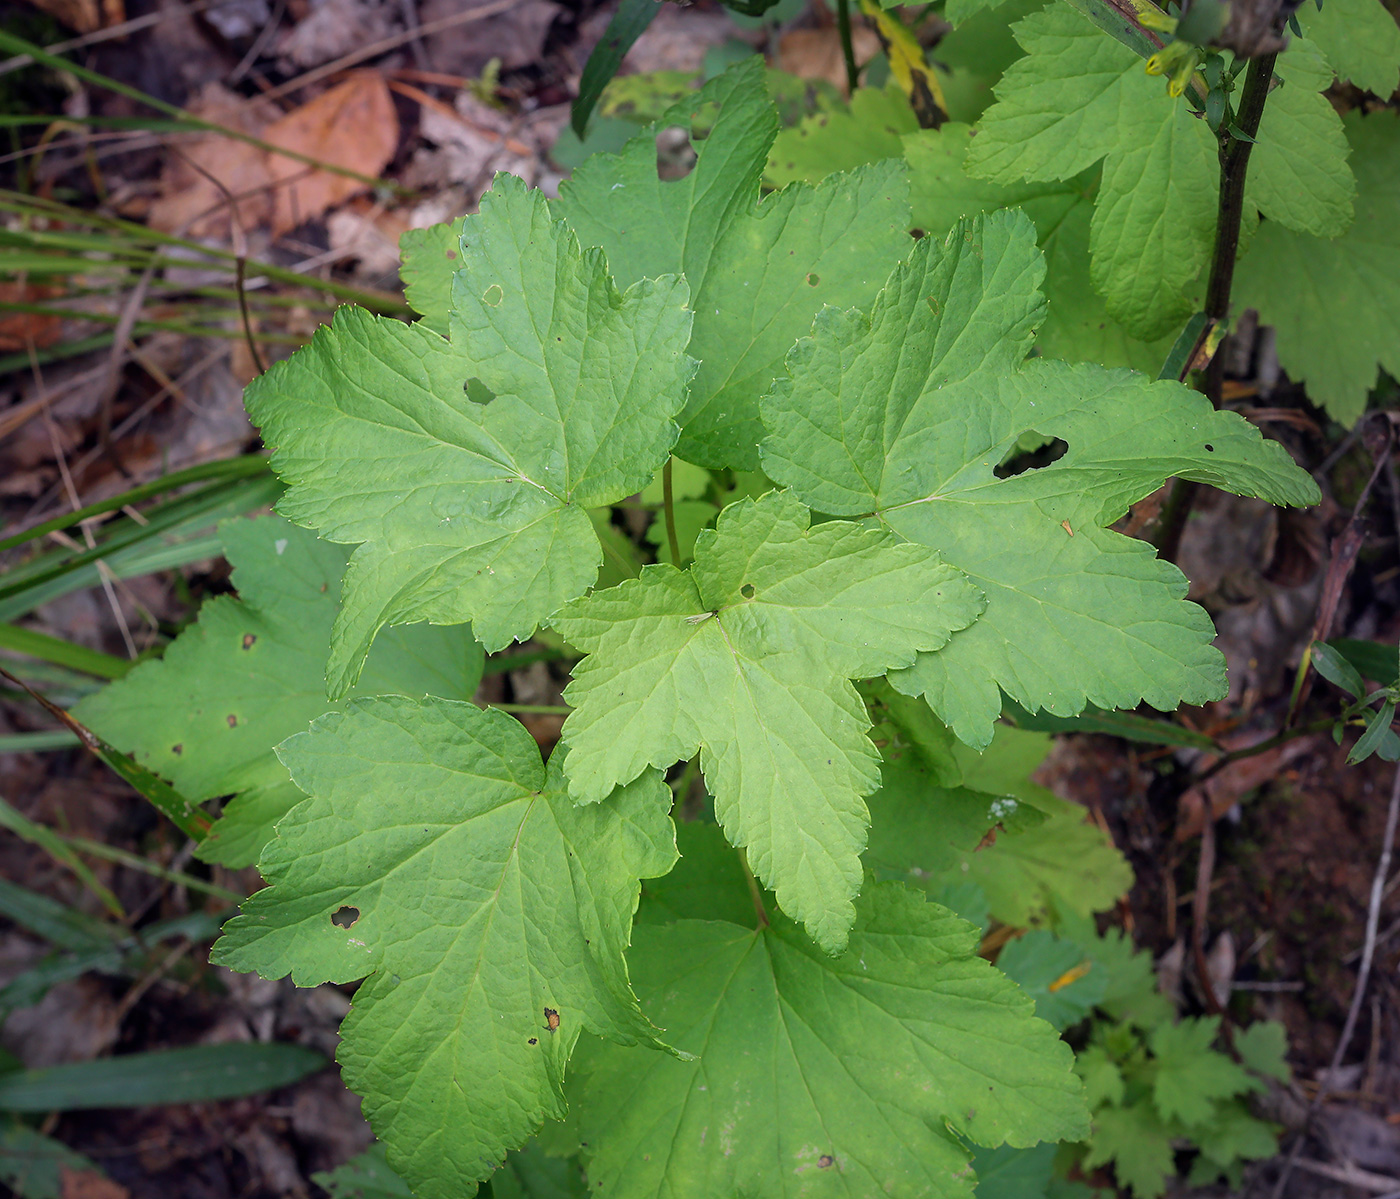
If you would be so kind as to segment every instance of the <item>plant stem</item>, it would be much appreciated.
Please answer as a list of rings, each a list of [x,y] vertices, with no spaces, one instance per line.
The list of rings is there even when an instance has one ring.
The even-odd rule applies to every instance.
[[[673,565],[679,569],[681,565],[681,556],[675,520],[675,512],[673,486],[673,458],[668,457],[662,471],[664,519],[670,553]]]
[[[1267,54],[1249,61],[1234,125],[1219,134],[1220,183],[1215,243],[1205,302],[1207,330],[1225,324],[1229,320],[1231,291],[1238,252],[1248,166],[1254,139],[1257,134],[1273,74],[1276,54]],[[1189,480],[1177,479],[1162,511],[1154,540],[1160,559],[1176,562],[1181,538],[1199,487]],[[1219,407],[1223,383],[1224,361],[1223,341],[1207,367],[1204,391],[1214,406]],[[1229,129],[1237,129],[1246,136],[1237,138]]]
[[[562,715],[567,716],[573,709],[567,706],[553,705],[540,705],[505,703],[489,703],[486,707],[516,714],[555,715]]]
[[[767,928],[770,922],[762,899],[762,890],[748,862],[746,851],[743,847],[739,847],[737,851],[742,869],[748,885],[759,929]]]
[[[848,86],[848,93],[854,94],[858,83],[858,68],[855,60],[849,4],[849,0],[836,0],[837,20],[844,60]]]

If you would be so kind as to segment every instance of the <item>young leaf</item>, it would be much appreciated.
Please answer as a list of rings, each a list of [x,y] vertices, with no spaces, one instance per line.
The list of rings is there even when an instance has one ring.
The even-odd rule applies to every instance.
[[[1219,1017],[1205,1017],[1161,1025],[1152,1032],[1149,1043],[1158,1065],[1153,1087],[1153,1097],[1158,1110],[1168,1120],[1176,1119],[1189,1126],[1202,1126],[1211,1120],[1217,1102],[1258,1088],[1255,1080],[1226,1055],[1210,1048],[1219,1028]]]
[[[421,324],[408,326],[346,308],[303,349],[249,386],[246,407],[274,451],[273,466],[290,486],[278,510],[331,540],[359,544],[347,570],[327,674],[330,694],[337,699],[353,684],[375,633],[386,623],[472,623],[477,636],[492,651],[529,635],[546,616],[594,582],[602,553],[586,509],[621,499],[643,487],[670,452],[693,363],[683,354],[690,330],[686,282],[673,276],[641,281],[619,296],[600,251],[581,251],[573,234],[550,219],[544,198],[511,176],[500,176],[477,214],[465,218],[453,290],[450,344]],[[496,397],[474,404],[464,388],[473,378]]]
[[[1339,422],[1352,425],[1365,409],[1368,391],[1376,384],[1378,364],[1393,376],[1400,376],[1400,187],[1400,113],[1380,112],[1367,116],[1355,109],[1344,121],[1357,183],[1354,224],[1339,237],[1328,241],[1289,230],[1276,223],[1263,224],[1237,273],[1237,307],[1256,307],[1263,322],[1277,327],[1279,360],[1292,378],[1306,381],[1309,396]]]
[[[1167,1178],[1175,1174],[1171,1133],[1145,1099],[1125,1107],[1105,1107],[1094,1114],[1094,1134],[1082,1167],[1085,1171],[1112,1162],[1119,1182],[1131,1188],[1135,1199],[1156,1199],[1164,1193]]]
[[[236,867],[253,865],[277,822],[302,796],[273,752],[276,745],[337,705],[325,699],[324,670],[348,552],[277,517],[224,521],[219,530],[239,598],[219,596],[202,607],[197,623],[181,634],[160,659],[141,664],[125,678],[84,699],[74,710],[75,717],[197,802],[220,796],[234,796],[197,850],[201,859]],[[481,677],[484,655],[468,629],[419,626],[391,630],[374,645],[358,693],[435,694],[454,699],[470,699]]]
[[[1224,694],[1224,667],[1207,614],[1184,600],[1186,580],[1147,546],[1105,528],[1174,474],[1281,503],[1315,503],[1318,489],[1282,450],[1233,413],[1213,411],[1205,398],[1173,382],[1154,382],[1128,372],[1024,358],[1045,308],[1037,287],[1045,269],[1029,219],[1015,211],[961,223],[941,245],[926,237],[892,276],[870,315],[826,309],[787,360],[790,373],[764,400],[764,469],[815,509],[836,515],[874,514],[891,532],[939,551],[988,595],[986,613],[936,654],[922,654],[914,668],[890,676],[899,690],[924,695],[940,718],[971,746],[986,746],[1001,708],[1001,689],[1024,708],[1072,716],[1091,702],[1103,708],[1132,708],[1144,699],[1162,710]],[[1028,431],[1069,443],[1065,455],[1047,467],[1000,479],[995,470]]]
[[[1153,340],[1169,333],[1196,307],[1191,292],[1214,243],[1219,168],[1216,142],[1205,122],[1194,117],[1185,103],[1165,96],[1160,81],[1144,74],[1138,55],[1105,35],[1071,7],[1053,5],[1017,24],[1015,33],[1028,55],[1007,71],[968,154],[968,172],[996,183],[1067,179],[1103,160],[1103,170],[1090,235],[1091,275],[1109,310],[1136,337]],[[1328,84],[1304,51],[1293,50],[1281,60],[1280,73],[1290,81],[1270,98],[1258,137],[1259,153],[1251,162],[1247,195],[1250,206],[1293,229],[1336,235],[1349,223],[1354,186],[1338,116],[1317,91]]]
[[[1312,663],[1319,674],[1357,699],[1361,699],[1366,693],[1365,682],[1355,668],[1337,649],[1325,642],[1315,642],[1312,647]]]
[[[620,285],[667,272],[683,272],[690,285],[696,321],[689,352],[702,361],[682,417],[684,429],[676,454],[701,466],[755,468],[762,430],[756,400],[782,368],[783,356],[825,304],[867,304],[909,241],[907,195],[903,169],[893,162],[830,178],[817,188],[795,185],[760,200],[760,180],[779,122],[766,90],[761,55],[737,64],[667,116],[663,124],[691,127],[695,114],[716,103],[722,106],[711,132],[698,146],[695,168],[682,179],[664,182],[657,179],[654,130],[640,135],[618,155],[594,154],[561,189],[554,211],[567,219],[583,243],[601,246]]]
[[[1234,1047],[1244,1065],[1257,1073],[1287,1083],[1292,1073],[1286,1063],[1288,1044],[1287,1029],[1278,1021],[1260,1020],[1235,1033]]]
[[[1108,37],[1070,7],[1054,5],[1019,22],[1014,33],[1028,55],[1010,68],[995,90],[998,102],[983,115],[981,128],[968,153],[968,172],[995,183],[1069,179],[1104,159],[1104,173],[1091,231],[1092,274],[1113,315],[1138,338],[1164,337],[1194,306],[1185,293],[1207,261],[1214,232],[1218,167],[1215,142],[1204,122],[1192,118],[1185,104],[1168,99],[1160,81],[1145,75],[1139,56]]]
[[[683,921],[670,926],[640,926],[630,958],[647,1010],[695,1060],[683,1062],[644,1050],[590,1049],[580,1103],[591,1187],[603,1195],[707,1199],[718,1195],[895,1197],[970,1195],[974,1184],[960,1137],[987,1146],[1083,1137],[1088,1123],[1070,1053],[1015,986],[977,956],[978,930],[898,884],[871,884],[858,899],[859,918],[845,955],[829,959],[781,915],[762,931],[720,922]]]
[[[862,797],[878,787],[878,754],[866,736],[867,714],[849,679],[874,677],[946,642],[949,634],[974,620],[982,604],[976,590],[925,548],[901,544],[884,532],[837,520],[808,528],[809,512],[789,493],[775,492],[727,507],[715,530],[701,532],[689,572],[662,565],[647,567],[638,580],[580,599],[554,618],[554,628],[589,656],[577,668],[564,697],[576,707],[564,725],[570,793],[581,802],[596,802],[646,768],[689,758],[698,751],[719,820],[733,844],[746,847],[753,871],[775,891],[784,910],[803,923],[828,953],[841,950],[851,923],[868,817]]]
[[[663,874],[676,859],[667,787],[653,771],[600,804],[579,808],[567,797],[557,758],[546,768],[524,726],[505,715],[446,700],[383,697],[353,701],[280,749],[296,783],[310,795],[282,821],[260,864],[272,885],[251,898],[214,948],[219,963],[307,985],[364,978],[337,1052],[347,1085],[364,1096],[368,1119],[388,1148],[390,1165],[425,1199],[456,1198],[490,1173],[548,1117],[562,1117],[564,1067],[583,1028],[625,1042],[656,1042],[630,991],[624,957],[641,877]]]

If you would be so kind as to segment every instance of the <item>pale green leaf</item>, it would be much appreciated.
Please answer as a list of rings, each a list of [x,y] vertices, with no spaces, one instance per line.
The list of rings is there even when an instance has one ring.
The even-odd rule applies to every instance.
[[[1135,108],[1126,108],[1120,119],[1132,129],[1106,158],[1091,227],[1090,247],[1092,283],[1105,300],[1108,312],[1139,338],[1150,340],[1167,336],[1195,307],[1189,290],[1208,261],[1214,238],[1219,171],[1215,140],[1205,123],[1193,116],[1185,105],[1161,95],[1160,82],[1143,76],[1148,88],[1134,88]],[[1138,60],[1128,50],[1122,52],[1133,60],[1127,75],[1135,79],[1142,74]]]
[[[1354,224],[1332,241],[1299,234],[1274,223],[1265,223],[1238,269],[1235,293],[1238,305],[1258,308],[1262,322],[1276,326],[1279,361],[1293,378],[1306,381],[1309,396],[1342,424],[1353,425],[1365,409],[1368,392],[1377,381],[1377,366],[1400,378],[1400,186],[1400,115],[1386,111],[1366,116],[1355,110],[1344,119],[1357,186]]]
[[[654,1038],[630,991],[623,957],[642,876],[662,874],[675,862],[669,791],[651,772],[601,804],[578,808],[568,797],[557,760],[545,767],[527,730],[506,715],[447,700],[382,697],[352,701],[279,748],[294,780],[310,796],[284,818],[260,865],[272,885],[247,901],[211,955],[222,964],[307,986],[363,978],[337,1052],[347,1085],[365,1097],[365,1112],[388,1151],[389,1164],[425,1199],[457,1199],[549,1118],[562,1117],[564,1067],[583,1029],[631,1043]]]
[[[1280,84],[1268,96],[1250,160],[1246,182],[1246,202],[1255,206],[1266,218],[1301,233],[1330,238],[1343,233],[1352,221],[1356,185],[1348,159],[1350,152],[1341,117],[1318,88],[1330,85],[1330,73],[1323,68],[1321,79],[1305,65],[1290,72],[1288,62],[1307,48],[1293,47],[1279,59]]]
[[[640,926],[630,958],[645,1008],[678,1046],[698,1056],[688,1063],[646,1050],[590,1049],[580,1103],[591,1188],[605,1195],[707,1199],[722,1195],[891,1197],[970,1196],[974,1182],[959,1137],[987,1146],[1082,1138],[1088,1127],[1071,1055],[1016,987],[975,954],[979,935],[973,927],[897,884],[869,884],[858,901],[859,918],[845,955],[829,959],[781,915],[762,931],[720,922],[685,921],[669,926]]]
[[[672,272],[683,272],[690,286],[695,319],[689,352],[701,361],[682,419],[684,429],[676,454],[699,465],[755,468],[761,431],[757,400],[781,371],[783,356],[824,305],[867,304],[908,242],[907,186],[901,164],[889,163],[830,178],[815,188],[796,184],[760,200],[760,180],[779,122],[766,90],[761,56],[754,56],[730,69],[668,115],[664,124],[689,126],[700,109],[721,104],[715,126],[698,146],[695,167],[682,179],[662,182],[657,177],[653,131],[632,140],[621,155],[594,155],[561,188],[555,211],[568,219],[584,244],[602,245],[619,284]]]
[[[1178,1120],[1189,1126],[1203,1126],[1212,1119],[1218,1101],[1228,1099],[1256,1088],[1256,1081],[1229,1057],[1211,1047],[1219,1028],[1219,1017],[1205,1017],[1161,1025],[1152,1032],[1148,1042],[1156,1060],[1156,1072],[1153,1084],[1153,1100],[1164,1118]]]
[[[1280,503],[1315,503],[1318,489],[1282,450],[1233,413],[1213,411],[1207,399],[1173,382],[1154,383],[1131,373],[1024,358],[1045,309],[1038,288],[1045,267],[1029,219],[1017,212],[1002,212],[961,224],[942,243],[924,238],[882,291],[870,316],[827,309],[789,357],[789,372],[764,401],[764,470],[818,511],[849,516],[872,514],[895,534],[937,550],[988,595],[987,612],[937,654],[922,654],[914,668],[890,675],[898,689],[924,695],[941,719],[971,746],[987,745],[1005,692],[1025,708],[1072,716],[1091,702],[1103,708],[1132,708],[1144,700],[1163,710],[1224,694],[1224,667],[1207,614],[1185,601],[1186,580],[1174,566],[1156,559],[1150,546],[1107,530],[1130,506],[1174,474]],[[1066,441],[1068,452],[1048,466],[1003,479],[995,472],[1024,433]]]
[[[1320,8],[1314,3],[1305,3],[1296,15],[1310,39],[1315,42],[1340,77],[1382,97],[1389,97],[1400,84],[1400,26],[1381,0],[1327,0]]]
[[[798,180],[816,184],[830,175],[886,159],[902,157],[901,136],[919,128],[906,94],[892,81],[884,89],[858,88],[852,96],[848,106],[807,116],[795,127],[783,129],[777,135],[767,160],[766,177],[769,183],[779,188]]]
[[[1094,1114],[1094,1134],[1082,1166],[1086,1171],[1111,1162],[1120,1183],[1130,1188],[1136,1199],[1156,1199],[1165,1192],[1167,1178],[1175,1174],[1171,1134],[1147,1102],[1140,1102],[1127,1107],[1106,1107]]]
[[[998,102],[985,113],[968,154],[969,173],[999,183],[1069,179],[1103,159],[1103,175],[1091,233],[1092,277],[1111,314],[1135,337],[1149,340],[1163,337],[1191,311],[1190,289],[1207,260],[1213,240],[1218,172],[1215,140],[1203,121],[1193,117],[1185,104],[1168,97],[1162,81],[1145,75],[1141,59],[1067,5],[1053,5],[1020,21],[1015,31],[1028,56],[1011,66],[996,89]]]
[[[449,334],[452,280],[459,260],[461,236],[466,218],[459,218],[451,222],[405,231],[399,241],[401,260],[400,274],[404,284],[405,298],[413,309],[422,316],[424,325],[445,337]]]
[[[235,867],[253,865],[279,818],[302,797],[274,753],[274,747],[324,713],[341,706],[325,699],[324,670],[348,552],[278,517],[225,521],[219,529],[239,597],[217,597],[203,606],[198,621],[179,636],[161,659],[143,663],[123,678],[82,701],[73,711],[76,718],[196,802],[222,796],[234,796],[199,848],[200,858]],[[482,674],[483,654],[467,627],[412,626],[388,631],[375,645],[354,694],[396,693],[470,700]]]
[[[866,709],[848,679],[873,677],[911,660],[920,648],[935,648],[975,618],[982,605],[976,591],[925,548],[901,544],[885,533],[838,520],[808,528],[809,513],[789,493],[776,492],[726,508],[716,530],[702,532],[688,573],[664,565],[646,568],[638,580],[580,599],[556,616],[553,627],[589,656],[577,668],[564,697],[576,708],[563,725],[571,793],[580,801],[595,802],[649,766],[665,766],[698,753],[718,819],[733,843],[746,848],[753,871],[776,892],[780,904],[832,953],[843,947],[861,877],[859,858],[869,817],[862,797],[878,787],[878,754],[868,738]]]
[[[1122,1102],[1125,1094],[1125,1082],[1122,1072],[1105,1047],[1094,1042],[1076,1053],[1075,1070],[1084,1081],[1086,1102],[1092,1110],[1106,1104],[1116,1106]]]
[[[595,581],[601,552],[586,509],[619,500],[643,487],[670,451],[692,364],[684,353],[690,323],[685,282],[674,277],[643,281],[619,296],[599,251],[582,252],[570,231],[551,221],[544,198],[504,175],[464,224],[453,294],[450,343],[428,330],[344,308],[307,346],[248,387],[247,408],[274,450],[273,466],[290,486],[278,510],[336,542],[355,543],[332,640],[328,679],[333,698],[352,685],[375,633],[385,624],[473,622],[476,635],[492,650],[528,636],[543,619]],[[474,377],[496,398],[474,404],[464,388]]]

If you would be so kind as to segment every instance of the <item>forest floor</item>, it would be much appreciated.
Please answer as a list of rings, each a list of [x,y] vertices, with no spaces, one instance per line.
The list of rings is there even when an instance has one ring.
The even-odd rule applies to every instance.
[[[272,281],[253,316],[260,356],[281,357],[330,315],[327,281],[397,304],[396,243],[402,230],[470,211],[498,169],[552,191],[576,161],[577,144],[563,134],[581,69],[613,6],[588,0],[226,0],[44,0],[38,7],[0,0],[0,27],[46,45],[126,20],[138,25],[120,39],[89,42],[75,60],[140,92],[255,134],[278,122],[300,123],[310,153],[399,186],[366,192],[324,173],[291,204],[267,200],[267,161],[244,142],[140,129],[89,134],[58,116],[149,117],[138,101],[78,77],[0,63],[0,110],[54,114],[42,155],[28,135],[0,157],[0,185],[284,267],[311,282]],[[1353,996],[1395,767],[1375,759],[1353,768],[1325,731],[1229,765],[1202,790],[1181,790],[1200,755],[1089,735],[1060,736],[1039,780],[1090,810],[1132,862],[1138,882],[1113,918],[1158,959],[1185,1010],[1204,1010],[1195,971],[1169,965],[1191,955],[1198,881],[1208,888],[1202,942],[1237,1019],[1274,1018],[1286,1024],[1295,1083],[1275,1098],[1287,1148],[1324,1077],[1332,1094],[1306,1137],[1288,1195],[1349,1197],[1400,1190],[1400,885],[1387,884],[1371,980],[1342,1070],[1325,1076]],[[192,264],[185,286],[204,285],[207,299],[168,301],[149,273],[93,285],[79,312],[55,317],[0,311],[0,536],[163,475],[257,447],[240,392],[259,369],[227,296],[228,276]],[[1327,462],[1324,504],[1300,514],[1211,493],[1190,520],[1179,561],[1217,625],[1231,668],[1231,696],[1178,719],[1233,746],[1253,745],[1279,728],[1339,537],[1371,465],[1362,438],[1345,436],[1276,370],[1266,337],[1247,329],[1231,365],[1233,392],[1279,414],[1266,428],[1312,470]],[[357,1101],[328,1069],[288,1088],[239,1100],[52,1116],[43,1129],[99,1165],[107,1177],[70,1175],[64,1199],[228,1199],[322,1194],[310,1176],[344,1162],[371,1140]],[[207,939],[176,938],[127,971],[85,974],[52,987],[40,1003],[8,1012],[0,1044],[31,1067],[179,1045],[288,1039],[331,1054],[349,988],[301,990],[209,966]],[[99,761],[73,748],[21,753],[0,748],[0,795],[31,821],[180,872],[191,865],[186,841]],[[56,595],[23,618],[27,626],[122,658],[149,649],[190,620],[204,598],[231,590],[226,564],[210,556]],[[759,47],[796,73],[841,79],[840,48],[831,24],[807,13],[775,29],[740,28],[714,3],[666,7],[626,61],[629,71],[699,71],[707,51],[738,39]],[[1400,637],[1400,500],[1393,457],[1363,514],[1366,537],[1328,634],[1395,644]],[[86,864],[132,919],[172,918],[223,902],[128,864],[89,857]],[[95,901],[61,857],[0,830],[0,879],[82,909]],[[564,674],[542,664],[490,678],[489,699],[557,705]],[[0,690],[0,740],[55,729],[54,719],[16,688]],[[50,948],[18,925],[0,919],[0,986],[34,965]],[[257,872],[214,869],[207,882],[242,896],[258,886]],[[0,279],[0,301],[52,296],[44,280]],[[1319,681],[1299,716],[1302,725],[1336,711],[1335,695]],[[1205,804],[1219,819],[1213,872],[1199,870]],[[1264,1195],[1278,1163],[1259,1163],[1249,1176]],[[542,715],[530,730],[548,746],[559,719]],[[97,338],[81,355],[49,351]]]

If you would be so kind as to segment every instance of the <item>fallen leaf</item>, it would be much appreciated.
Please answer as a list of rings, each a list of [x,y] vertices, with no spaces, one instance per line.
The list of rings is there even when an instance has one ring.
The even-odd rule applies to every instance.
[[[262,136],[267,142],[367,176],[378,176],[393,157],[398,144],[399,126],[392,99],[383,77],[376,71],[361,71],[267,127]],[[274,236],[287,232],[366,189],[366,185],[350,177],[308,167],[293,159],[273,154],[269,168],[276,188],[272,229]]]
[[[130,1192],[124,1187],[94,1171],[73,1169],[63,1165],[60,1170],[60,1199],[129,1199]]]
[[[23,351],[31,342],[37,349],[53,344],[61,335],[61,319],[53,315],[20,312],[0,313],[0,351],[12,352]],[[60,294],[60,289],[24,282],[0,282],[0,304],[34,304]]]

